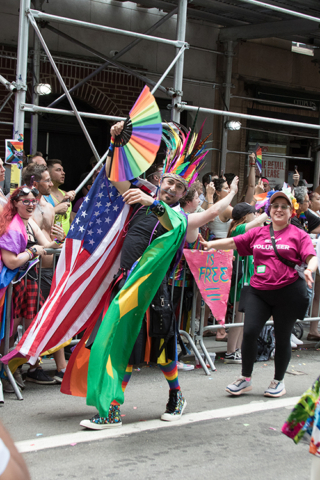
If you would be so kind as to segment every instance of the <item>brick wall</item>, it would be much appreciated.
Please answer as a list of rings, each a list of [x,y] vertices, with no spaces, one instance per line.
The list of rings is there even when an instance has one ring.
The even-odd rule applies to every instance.
[[[125,73],[120,72],[111,67],[107,70],[102,71],[95,77],[74,92],[72,96],[85,102],[94,108],[96,112],[107,115],[126,116],[140,93],[144,85],[141,81]],[[58,60],[57,65],[68,89],[72,88],[78,81],[84,78],[98,67],[93,66],[89,66],[85,63],[68,61]],[[9,47],[0,44],[0,72],[7,80],[11,81],[15,80],[16,58],[16,51]],[[49,62],[41,62],[40,71],[40,83],[49,83],[52,88],[52,94],[61,95],[63,91]],[[0,113],[0,121],[13,122],[14,102],[14,95]],[[0,156],[4,156],[4,139],[12,137],[12,126],[0,124]],[[31,72],[28,72],[27,83],[28,87],[26,103],[31,103],[31,83],[32,79]],[[0,108],[8,92],[4,86],[0,85]],[[13,58],[2,58],[4,56]]]

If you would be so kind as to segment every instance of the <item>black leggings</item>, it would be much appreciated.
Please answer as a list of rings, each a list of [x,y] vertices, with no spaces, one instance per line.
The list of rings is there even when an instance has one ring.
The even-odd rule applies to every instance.
[[[279,381],[283,379],[291,357],[291,345],[290,340],[292,329],[296,319],[303,318],[309,303],[305,280],[300,278],[292,284],[276,290],[259,290],[250,286],[246,299],[244,327],[242,349],[242,375],[246,377],[250,377],[252,373],[257,354],[257,339],[263,327],[269,318],[273,315],[276,345],[275,358],[275,379]]]

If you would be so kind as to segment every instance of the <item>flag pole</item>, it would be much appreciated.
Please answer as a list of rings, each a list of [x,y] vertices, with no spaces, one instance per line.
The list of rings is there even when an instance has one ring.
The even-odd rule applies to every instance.
[[[88,174],[86,177],[75,190],[76,194],[82,189],[82,187],[86,185],[87,181],[91,178],[94,173],[105,160],[107,157],[109,152],[109,148],[107,151],[101,158],[98,162]]]

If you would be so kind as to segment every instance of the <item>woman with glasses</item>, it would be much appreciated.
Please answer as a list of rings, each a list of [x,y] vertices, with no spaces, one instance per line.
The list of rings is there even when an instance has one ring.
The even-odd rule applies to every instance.
[[[279,397],[285,394],[284,376],[291,357],[291,346],[290,341],[292,329],[296,319],[303,318],[308,305],[308,298],[306,286],[311,287],[313,282],[312,275],[316,270],[317,266],[316,254],[310,238],[306,232],[290,224],[292,209],[291,199],[283,192],[275,192],[270,199],[270,213],[272,224],[261,228],[253,228],[246,233],[233,238],[209,242],[201,241],[205,250],[212,248],[225,250],[234,249],[242,256],[254,255],[254,273],[251,278],[246,297],[245,318],[242,347],[242,375],[233,383],[227,386],[226,391],[232,395],[239,395],[252,390],[251,379],[254,364],[257,354],[257,339],[263,327],[269,318],[273,315],[276,345],[275,356],[275,371],[274,378],[263,394],[268,397]],[[304,261],[307,265],[307,269],[303,271],[305,279],[300,278],[294,265],[301,265]],[[277,254],[273,246],[273,239],[276,246]]]
[[[27,270],[28,262],[39,256],[46,255],[44,248],[59,248],[61,242],[57,239],[49,242],[31,217],[35,209],[38,202],[37,197],[39,193],[35,188],[31,189],[24,186],[18,188],[13,192],[0,217],[0,272],[5,267],[10,270],[20,269]],[[25,320],[27,329],[37,312],[37,293],[38,295],[37,272],[34,266],[19,282],[14,284],[12,297],[14,308],[14,319],[13,334],[15,335],[18,326],[24,318]],[[29,371],[27,377],[28,380],[32,381],[33,376],[41,377],[44,384],[49,383],[55,383],[55,381],[49,377],[40,369],[36,369],[34,373]],[[40,308],[43,303],[43,298],[40,294]],[[3,389],[8,392],[8,388]],[[13,336],[11,340],[13,343]]]

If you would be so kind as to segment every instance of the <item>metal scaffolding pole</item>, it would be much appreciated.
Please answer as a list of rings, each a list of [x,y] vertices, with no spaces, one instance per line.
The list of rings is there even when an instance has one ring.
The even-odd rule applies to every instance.
[[[41,50],[40,46],[40,42],[35,32],[33,32],[34,36],[33,41],[33,47],[32,70],[32,104],[39,105],[39,96],[36,90],[36,86],[40,83],[40,54]],[[30,147],[30,153],[35,154],[38,149],[38,121],[39,119],[38,114],[34,113],[31,117]],[[32,0],[34,5],[36,9],[40,9],[42,5],[44,0]]]
[[[56,22],[64,24],[70,24],[84,28],[90,28],[99,31],[103,31],[117,34],[122,35],[134,37],[144,39],[142,40],[152,41],[175,46],[181,48],[186,42],[178,40],[173,40],[142,34],[135,32],[120,29],[92,23],[88,22],[81,21],[73,19],[49,14],[40,11],[34,10],[29,11],[35,19],[46,20],[50,22]],[[179,0],[186,4],[188,0]]]
[[[183,93],[182,89],[183,87],[183,80],[184,58],[184,54],[182,54],[176,63],[175,67],[174,76],[174,83],[173,87],[174,91],[174,97],[172,103],[171,120],[180,123],[180,113],[179,109],[175,108],[175,104],[181,102]],[[176,33],[177,41],[183,45],[185,45],[186,28],[187,16],[187,8],[188,0],[179,0],[178,8],[177,25]],[[179,50],[177,46],[176,53],[176,57],[179,53]]]
[[[281,125],[287,125],[302,128],[306,128],[320,131],[320,125],[314,124],[310,124],[306,123],[279,119],[260,116],[245,114],[234,112],[229,111],[227,116],[234,118],[242,118],[251,120]],[[182,111],[184,110],[193,112],[200,111],[203,113],[213,114],[223,116],[225,115],[225,111],[221,110],[206,108],[195,106],[187,105],[183,103],[177,103],[176,107]]]
[[[65,33],[51,26],[47,26],[46,28],[64,38],[88,51],[94,55],[110,63],[118,68],[135,77],[142,81],[142,82],[152,86],[156,86],[156,82],[141,74],[133,70],[114,60],[109,58],[105,55],[99,52]],[[170,95],[167,88],[160,87],[161,91],[166,94]]]
[[[319,23],[320,23],[320,18],[304,14],[300,12],[290,10],[263,2],[255,0],[239,0],[241,1],[252,4],[257,6],[262,7],[276,11],[282,13],[298,17],[302,19],[313,21]]]
[[[263,153],[263,157],[269,157],[284,158],[294,160],[302,160],[311,161],[313,160],[312,157],[303,157],[291,156],[279,154]],[[227,150],[227,154],[231,153],[232,154],[249,155],[253,152],[245,152],[237,151]]]
[[[107,61],[94,71],[71,88],[69,91],[71,93],[99,74],[103,70],[107,69],[111,62]],[[175,14],[178,12],[178,6],[170,12],[153,25],[147,30],[143,33],[146,35],[152,32],[162,25]],[[117,60],[121,57],[142,41],[142,39],[136,39],[117,53],[112,59]],[[59,103],[66,97],[64,93],[47,107],[51,107],[55,106]]]
[[[318,132],[318,142],[317,149],[315,157],[314,174],[313,182],[314,188],[318,186],[319,185],[320,175],[320,129]],[[320,123],[320,117],[319,119],[319,125]]]
[[[168,67],[153,88],[151,92],[154,96],[154,94],[158,88],[160,89],[161,84],[173,67],[179,60],[184,54],[184,50],[188,47],[184,46],[179,50],[179,52]]]
[[[226,71],[225,82],[225,90],[224,109],[228,111],[230,110],[231,86],[232,73],[233,51],[233,43],[230,39],[227,43],[227,49],[226,53],[227,59]],[[223,117],[222,135],[221,146],[220,165],[220,169],[225,173],[226,165],[227,142],[228,140],[228,130],[225,125],[228,120],[228,116]]]
[[[14,117],[13,138],[17,139],[20,134],[24,134],[24,111],[20,109],[20,104],[25,103],[27,86],[27,72],[28,50],[28,45],[29,23],[25,11],[30,9],[30,0],[20,0],[19,30],[18,35],[17,57],[16,78],[15,104],[14,111]]]
[[[0,83],[2,83],[6,88],[12,92],[13,91],[17,88],[16,87],[14,83],[10,82],[7,80],[1,75],[0,76]]]
[[[72,109],[89,144],[95,158],[99,163],[100,157],[90,136],[77,109],[69,92],[55,63],[53,59],[49,49],[47,46],[35,20],[31,13],[28,13],[28,17],[43,47],[55,73],[64,91]],[[23,108],[19,110],[24,114]]]
[[[14,93],[12,92],[13,91],[9,92],[7,96],[5,98],[1,106],[0,107],[0,112],[1,112],[10,99]]]
[[[71,116],[77,116],[74,112],[69,110],[52,108],[33,105],[31,104],[22,104],[21,107],[24,111],[35,113],[35,112],[42,113],[48,113]],[[82,117],[87,118],[91,118],[109,121],[118,121],[125,120],[127,117],[114,116],[84,112],[79,112],[78,110],[78,114]]]

